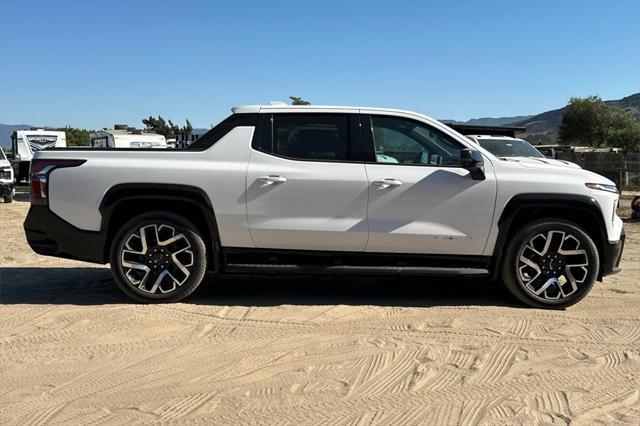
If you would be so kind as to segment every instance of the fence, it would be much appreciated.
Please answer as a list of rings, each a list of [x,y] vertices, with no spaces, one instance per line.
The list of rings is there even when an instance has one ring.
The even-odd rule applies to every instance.
[[[619,188],[630,189],[636,189],[640,188],[640,152],[559,152],[555,155],[558,159],[573,162],[585,169],[602,175],[616,182]]]

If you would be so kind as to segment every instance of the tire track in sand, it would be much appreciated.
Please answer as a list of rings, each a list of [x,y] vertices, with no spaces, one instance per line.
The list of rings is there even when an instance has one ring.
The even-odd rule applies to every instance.
[[[479,384],[487,382],[494,382],[507,373],[513,364],[518,346],[511,344],[505,345],[497,345],[487,359],[482,365],[478,374],[474,375],[469,382],[476,384]]]

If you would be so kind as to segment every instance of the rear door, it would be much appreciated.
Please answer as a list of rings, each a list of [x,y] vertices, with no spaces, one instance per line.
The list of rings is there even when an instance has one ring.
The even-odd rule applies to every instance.
[[[367,241],[368,231],[366,220],[368,185],[364,164],[355,160],[354,149],[361,140],[357,114],[299,112],[288,113],[261,114],[249,162],[245,197],[250,231],[256,247],[274,249],[341,251],[363,251]]]
[[[443,254],[460,255],[482,255],[487,240],[492,220],[496,194],[496,181],[489,161],[485,161],[486,180],[473,180],[466,169],[460,166],[460,150],[467,147],[442,131],[424,122],[402,116],[362,115],[363,134],[372,151],[366,170],[369,181],[369,204],[368,211],[369,239],[366,252]]]

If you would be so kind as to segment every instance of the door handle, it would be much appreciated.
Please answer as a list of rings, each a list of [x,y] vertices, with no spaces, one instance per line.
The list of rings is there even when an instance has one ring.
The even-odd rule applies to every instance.
[[[403,182],[401,180],[389,178],[385,178],[385,179],[374,181],[374,184],[380,187],[381,188],[396,187],[402,185]]]
[[[257,179],[258,181],[262,182],[267,185],[271,185],[275,183],[283,183],[287,181],[287,178],[283,176],[273,175],[269,175],[267,176],[262,176]]]

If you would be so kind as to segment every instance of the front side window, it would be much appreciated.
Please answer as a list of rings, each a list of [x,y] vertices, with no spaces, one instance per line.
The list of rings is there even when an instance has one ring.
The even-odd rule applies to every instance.
[[[371,121],[375,150],[376,162],[381,163],[412,165],[455,166],[460,166],[460,152],[464,146],[446,134],[425,124],[412,120],[399,117],[381,116],[371,116]]]
[[[272,152],[277,155],[295,159],[329,161],[347,161],[349,140],[349,119],[348,115],[316,114],[299,113],[301,114],[273,114],[273,136]]]

